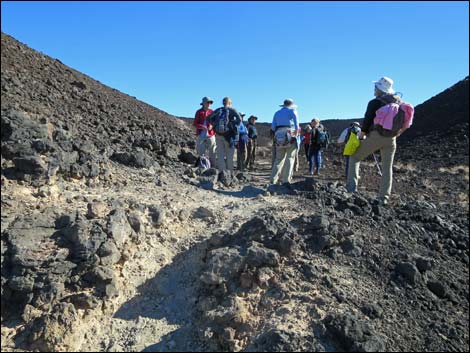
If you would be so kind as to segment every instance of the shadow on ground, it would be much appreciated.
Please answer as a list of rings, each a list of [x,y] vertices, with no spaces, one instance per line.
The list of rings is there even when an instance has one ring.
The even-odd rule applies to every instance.
[[[138,295],[126,302],[119,308],[113,317],[125,320],[134,321],[141,317],[145,317],[162,321],[162,326],[174,325],[178,326],[177,330],[164,334],[160,337],[156,336],[154,340],[159,342],[146,347],[143,352],[198,351],[202,349],[197,341],[196,327],[193,323],[199,288],[199,278],[208,241],[204,241],[177,255],[172,262],[161,269],[154,278],[148,280],[138,288]]]

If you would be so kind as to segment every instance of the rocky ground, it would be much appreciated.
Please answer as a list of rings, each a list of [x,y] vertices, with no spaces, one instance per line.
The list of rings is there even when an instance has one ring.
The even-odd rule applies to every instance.
[[[2,34],[2,128],[1,229],[2,351],[391,351],[469,351],[468,123],[449,133],[451,137],[438,144],[428,134],[412,141],[400,141],[396,159],[393,195],[389,208],[373,204],[379,181],[373,159],[362,162],[360,193],[351,195],[344,190],[343,164],[340,146],[332,145],[325,153],[325,169],[315,179],[306,174],[305,156],[300,153],[300,168],[291,187],[269,186],[270,146],[260,147],[257,169],[232,177],[212,169],[201,171],[194,167],[194,139],[191,131],[183,122],[171,133],[160,127],[179,120],[82,75]],[[73,119],[75,112],[85,107],[81,119]],[[71,82],[81,82],[86,88],[81,88]],[[118,117],[128,113],[126,121]]]

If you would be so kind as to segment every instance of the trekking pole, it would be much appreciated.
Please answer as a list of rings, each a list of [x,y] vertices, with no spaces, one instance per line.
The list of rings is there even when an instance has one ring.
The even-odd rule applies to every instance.
[[[378,173],[381,177],[382,176],[382,172],[378,161],[376,156],[374,152],[373,155],[378,171]]]

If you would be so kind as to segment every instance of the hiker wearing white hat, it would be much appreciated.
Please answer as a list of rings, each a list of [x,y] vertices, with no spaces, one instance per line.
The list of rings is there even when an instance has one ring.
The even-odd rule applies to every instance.
[[[389,94],[395,94],[395,92],[392,87],[394,82],[391,78],[387,77],[384,76],[377,81],[373,81],[374,85],[375,83],[375,88],[384,93]]]
[[[276,185],[282,172],[282,183],[291,183],[296,153],[300,143],[299,134],[299,125],[297,113],[295,109],[297,107],[292,99],[285,99],[281,109],[277,111],[274,115],[271,128],[271,132],[274,136],[273,143],[273,165],[270,183]]]
[[[382,176],[378,199],[378,203],[383,205],[387,204],[391,193],[392,185],[392,168],[396,147],[396,135],[387,134],[375,121],[377,111],[383,107],[393,104],[399,105],[402,104],[401,99],[395,93],[393,86],[394,81],[388,77],[382,77],[377,81],[373,81],[375,98],[368,103],[367,110],[365,114],[360,135],[362,141],[356,151],[350,156],[347,174],[347,183],[346,187],[349,192],[356,192],[359,178],[359,169],[361,161],[379,149],[381,153],[382,165]],[[363,138],[367,135],[367,139]]]
[[[211,165],[215,166],[216,161],[216,157],[215,153],[216,149],[216,143],[215,132],[212,126],[208,120],[208,118],[214,111],[209,107],[213,102],[211,98],[207,97],[203,97],[200,104],[202,107],[201,109],[197,110],[193,124],[196,129],[196,133],[197,137],[196,146],[197,152],[200,157],[204,155],[208,156],[210,161]],[[206,155],[206,151],[208,152]]]

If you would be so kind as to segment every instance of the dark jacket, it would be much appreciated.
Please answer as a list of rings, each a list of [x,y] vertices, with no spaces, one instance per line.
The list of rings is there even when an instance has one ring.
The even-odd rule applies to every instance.
[[[318,128],[313,128],[311,132],[310,143],[310,149],[314,148],[315,149],[321,149],[322,147],[318,139],[319,135],[319,131],[320,132]]]
[[[248,137],[251,139],[256,139],[257,137],[257,130],[254,124],[250,124],[250,122],[247,126],[248,133]]]
[[[374,124],[373,121],[376,115],[376,111],[387,104],[398,100],[394,95],[383,95],[385,96],[378,97],[370,101],[369,101],[362,125],[362,132],[369,134],[372,129]]]

